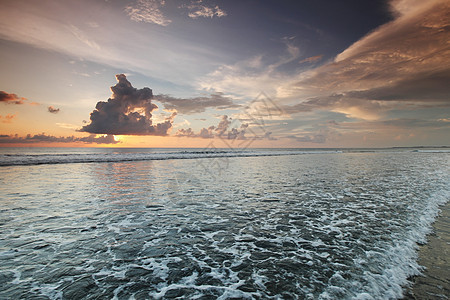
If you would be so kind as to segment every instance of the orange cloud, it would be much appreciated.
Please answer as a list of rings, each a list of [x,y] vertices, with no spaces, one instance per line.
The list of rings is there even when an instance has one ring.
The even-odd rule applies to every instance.
[[[86,137],[80,137],[70,136],[64,137],[60,136],[60,137],[49,135],[43,134],[37,134],[35,135],[29,134],[24,137],[21,137],[17,135],[0,135],[0,144],[31,144],[54,143],[73,143],[96,144],[115,144],[119,143],[113,135],[102,135],[98,136],[94,134],[92,134]]]
[[[12,120],[16,117],[15,113],[14,115],[10,114],[7,114],[7,115],[3,117],[3,116],[0,115],[1,122],[4,123],[12,123]]]
[[[19,97],[19,96],[13,93],[8,93],[4,91],[0,91],[0,102],[11,104],[24,104],[24,101],[27,100],[27,99],[23,97]]]
[[[8,104],[15,104],[19,105],[27,103],[30,105],[34,105],[35,106],[40,105],[39,103],[35,102],[24,102],[28,100],[27,98],[18,96],[17,94],[12,93],[8,93],[4,91],[0,91],[0,102],[2,102]]]

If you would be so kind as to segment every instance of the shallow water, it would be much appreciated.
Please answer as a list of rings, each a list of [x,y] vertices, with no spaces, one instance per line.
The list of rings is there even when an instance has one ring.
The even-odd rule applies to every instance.
[[[441,211],[436,221],[433,225],[433,232],[427,238],[428,242],[420,247],[418,262],[426,268],[421,275],[413,278],[413,286],[406,294],[405,299],[412,299],[416,300],[429,299],[440,299],[442,300],[450,298],[450,201],[446,205],[441,207]]]
[[[52,164],[1,167],[0,254],[0,298],[79,298],[96,299],[111,298],[124,299],[173,298],[177,297],[207,299],[247,298],[324,299],[393,299],[401,297],[408,284],[407,279],[421,270],[417,262],[417,242],[423,242],[439,209],[450,197],[450,153],[390,152],[373,151],[365,153],[305,153],[297,155],[201,158],[185,159]]]

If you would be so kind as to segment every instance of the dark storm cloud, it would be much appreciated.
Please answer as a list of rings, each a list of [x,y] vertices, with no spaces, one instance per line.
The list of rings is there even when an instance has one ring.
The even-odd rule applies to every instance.
[[[11,104],[24,104],[27,99],[23,97],[19,97],[18,95],[12,93],[8,93],[4,91],[0,91],[0,102]]]
[[[175,110],[180,113],[185,114],[189,114],[200,113],[204,112],[207,108],[226,109],[232,109],[240,107],[240,105],[234,104],[231,98],[223,96],[223,93],[215,93],[207,97],[183,98],[176,98],[166,95],[156,95],[153,99],[163,103],[165,109],[170,110]]]
[[[48,108],[48,112],[55,114],[56,114],[61,110],[58,108],[54,108],[53,106],[49,106]]]
[[[152,101],[153,95],[151,88],[145,87],[141,89],[137,89],[133,87],[124,74],[120,74],[115,76],[118,82],[115,86],[111,87],[112,92],[112,96],[107,102],[101,101],[97,103],[96,108],[90,115],[90,119],[91,123],[82,127],[80,131],[98,134],[131,135],[151,135],[164,136],[168,134],[168,130],[172,127],[173,119],[176,113],[165,119],[165,121],[154,125],[152,121],[152,111],[158,108]]]
[[[43,134],[32,135],[30,134],[24,137],[21,137],[17,135],[0,135],[0,144],[8,144],[15,143],[19,144],[26,143],[24,144],[41,143],[73,143],[80,142],[90,144],[94,143],[97,144],[116,144],[120,142],[115,140],[113,135],[109,135],[97,137],[93,134],[87,137],[80,137],[82,138],[72,136],[64,137],[59,137]]]

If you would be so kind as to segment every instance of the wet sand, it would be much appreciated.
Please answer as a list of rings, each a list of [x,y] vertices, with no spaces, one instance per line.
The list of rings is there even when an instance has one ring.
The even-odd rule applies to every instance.
[[[434,232],[428,236],[428,243],[420,247],[419,255],[419,264],[427,268],[423,272],[423,276],[416,276],[413,280],[413,285],[404,298],[409,300],[415,299],[419,300],[428,299],[450,299],[450,201],[445,206],[441,207],[441,212],[434,225]]]

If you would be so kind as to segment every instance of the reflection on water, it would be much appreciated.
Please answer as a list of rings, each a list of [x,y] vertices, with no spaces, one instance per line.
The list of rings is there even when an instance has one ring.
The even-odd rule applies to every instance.
[[[92,164],[90,175],[93,181],[98,185],[97,189],[99,194],[98,197],[102,200],[110,202],[119,205],[143,205],[146,199],[146,195],[151,194],[155,183],[154,175],[152,173],[152,167],[153,161],[144,163],[138,163],[126,162],[122,163]]]
[[[231,158],[217,177],[205,171],[204,166],[212,162],[205,159],[25,166],[0,168],[2,208],[0,214],[0,298],[30,298],[36,296],[53,299],[68,298],[177,298],[264,298],[268,297],[326,299],[357,297],[392,298],[400,297],[407,277],[417,272],[415,243],[423,240],[437,211],[437,205],[445,202],[449,195],[449,155],[417,153],[355,153],[350,154],[313,154],[296,156]]]

